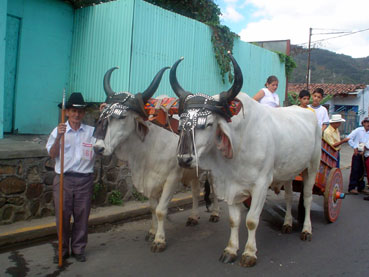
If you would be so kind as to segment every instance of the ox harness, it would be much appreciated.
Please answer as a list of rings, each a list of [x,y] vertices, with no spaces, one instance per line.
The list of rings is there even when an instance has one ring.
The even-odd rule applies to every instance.
[[[224,117],[229,123],[232,116],[238,114],[242,107],[242,102],[235,98],[227,105],[222,105],[212,97],[204,94],[191,94],[186,97],[184,106],[188,112],[181,113],[179,106],[180,101],[176,98],[166,98],[160,99],[150,98],[146,104],[143,104],[142,97],[139,93],[134,95],[124,92],[108,97],[107,104],[101,113],[96,125],[95,131],[93,136],[98,139],[104,139],[107,129],[109,117],[119,119],[124,118],[129,110],[135,111],[139,114],[146,120],[150,121],[159,126],[178,134],[181,128],[205,128],[208,115],[214,112]],[[180,114],[180,120],[173,118],[174,114]]]

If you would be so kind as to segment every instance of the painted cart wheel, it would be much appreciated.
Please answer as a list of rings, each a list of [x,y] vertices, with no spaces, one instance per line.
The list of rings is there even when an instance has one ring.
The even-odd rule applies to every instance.
[[[343,180],[341,170],[338,168],[332,168],[326,181],[324,196],[324,211],[326,219],[331,223],[335,222],[337,219],[341,208],[342,200],[340,196],[343,192]]]

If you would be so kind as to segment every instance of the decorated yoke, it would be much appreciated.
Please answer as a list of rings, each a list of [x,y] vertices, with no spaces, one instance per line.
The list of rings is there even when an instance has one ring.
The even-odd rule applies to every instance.
[[[144,108],[148,116],[148,120],[159,126],[160,126],[177,134],[179,134],[178,128],[179,124],[179,120],[173,117],[173,115],[178,115],[179,99],[175,98],[166,98],[160,99],[150,98],[146,104],[145,104]],[[242,107],[241,101],[236,98],[229,103],[229,109],[232,115],[233,116],[238,114]]]

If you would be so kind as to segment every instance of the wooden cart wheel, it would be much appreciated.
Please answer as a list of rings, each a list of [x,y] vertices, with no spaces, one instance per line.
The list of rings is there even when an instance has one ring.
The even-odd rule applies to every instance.
[[[332,168],[326,181],[325,187],[324,198],[324,211],[326,219],[331,223],[335,222],[337,219],[340,211],[342,199],[339,198],[339,194],[343,192],[343,180],[341,170],[338,168]]]

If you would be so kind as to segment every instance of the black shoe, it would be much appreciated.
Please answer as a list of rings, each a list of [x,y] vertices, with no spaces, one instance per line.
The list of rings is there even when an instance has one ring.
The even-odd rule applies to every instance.
[[[70,257],[69,254],[70,253],[67,253],[62,256],[62,260],[64,261]],[[59,258],[58,254],[54,256],[54,263],[57,264],[59,263]]]
[[[79,262],[85,262],[86,260],[86,258],[84,254],[78,254],[72,253],[72,256]]]
[[[365,197],[362,199],[369,201],[369,196]]]

